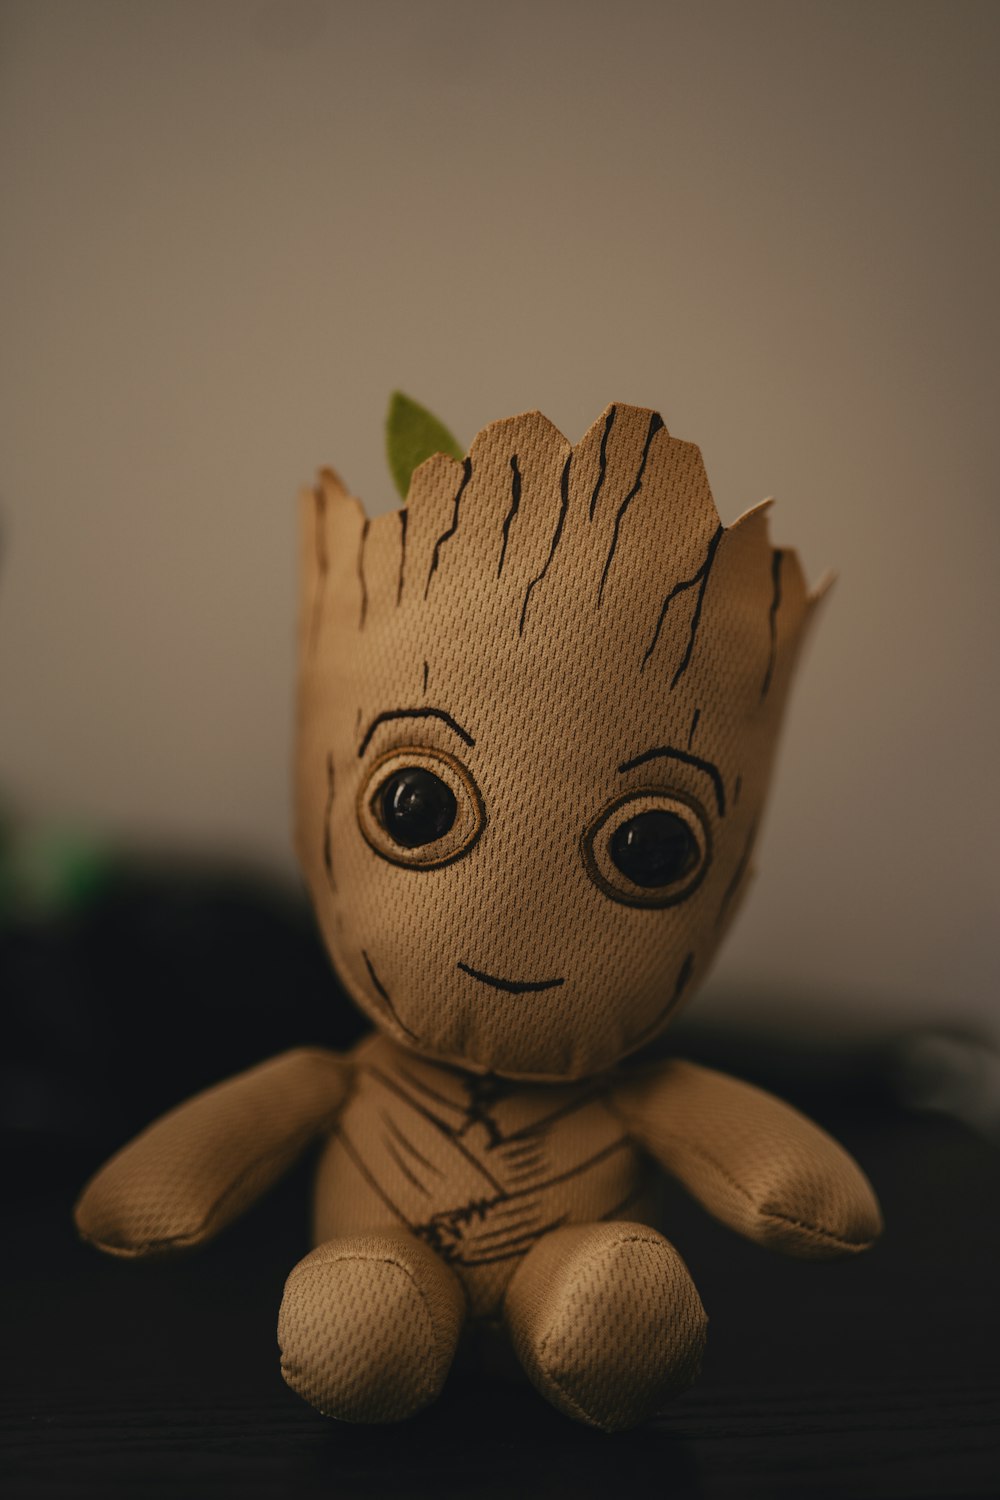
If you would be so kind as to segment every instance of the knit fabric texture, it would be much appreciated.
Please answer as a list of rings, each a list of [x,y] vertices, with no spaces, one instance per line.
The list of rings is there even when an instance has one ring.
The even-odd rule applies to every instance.
[[[506,1332],[529,1379],[564,1414],[610,1432],[644,1421],[697,1375],[706,1316],[681,1256],[651,1223],[650,1162],[671,1171],[711,1213],[749,1239],[803,1257],[854,1254],[873,1242],[882,1220],[863,1173],[824,1131],[761,1091],[688,1063],[627,1061],[663,1030],[703,977],[744,893],[794,664],[812,606],[796,556],[769,543],[765,504],[722,528],[697,448],[672,437],[655,411],[611,405],[575,447],[536,411],[489,425],[463,462],[437,453],[414,472],[405,507],[372,521],[329,469],[303,497],[296,843],[324,940],[343,982],[378,1030],[346,1059],[313,1049],[288,1054],[201,1095],[156,1122],[95,1175],[76,1208],[80,1233],[113,1255],[140,1256],[200,1244],[241,1211],[318,1135],[326,1135],[315,1180],[314,1249],[289,1275],[278,1324],[284,1377],[318,1410],[348,1421],[399,1421],[433,1400],[446,1378],[464,1323]],[[419,837],[390,817],[396,796],[422,809]],[[650,866],[627,853],[651,836]]]
[[[606,1088],[591,1084],[527,1085],[484,1077],[434,1064],[378,1035],[355,1050],[355,1086],[320,1159],[316,1180],[314,1238],[317,1243],[391,1226],[404,1227],[430,1247],[460,1280],[471,1318],[494,1319],[500,1316],[505,1288],[521,1259],[543,1235],[562,1224],[647,1215],[651,1211],[650,1172],[610,1104]]]
[[[538,412],[495,422],[479,433],[464,464],[436,454],[414,472],[406,507],[371,520],[329,469],[304,496],[297,769],[297,847],[327,946],[353,998],[395,1041],[466,1068],[535,1080],[578,1078],[611,1066],[660,1032],[706,970],[745,887],[787,691],[810,603],[796,556],[770,546],[765,505],[722,529],[697,447],[672,437],[655,411],[615,404],[574,447]],[[658,809],[685,825],[695,854],[683,879],[656,891],[623,876],[609,853],[615,832],[638,814]],[[418,849],[401,848],[383,825],[379,799],[393,774],[416,766],[446,785],[457,813],[443,836]]]
[[[505,1302],[505,1316],[515,1349],[528,1376],[545,1397],[567,1415],[609,1432],[633,1426],[654,1415],[671,1397],[692,1383],[699,1370],[707,1319],[682,1258],[663,1236],[642,1224],[620,1223],[566,1227],[553,1232],[529,1253],[510,1283]]]
[[[712,1214],[749,1239],[800,1258],[823,1259],[855,1254],[868,1248],[882,1231],[881,1214],[871,1186],[852,1158],[829,1135],[790,1106],[751,1085],[678,1059],[649,1068],[614,1090],[613,1103],[630,1135],[686,1186]]]
[[[208,1090],[164,1115],[109,1160],[87,1184],[75,1208],[75,1222],[81,1235],[108,1253],[128,1258],[168,1253],[202,1244],[240,1214],[286,1170],[310,1141],[332,1124],[349,1087],[350,1067],[341,1057],[318,1049],[301,1049],[283,1055]]]
[[[428,1247],[404,1231],[390,1230],[375,1235],[343,1239],[320,1246],[296,1266],[287,1280],[278,1326],[282,1373],[290,1386],[323,1413],[348,1421],[385,1422],[406,1418],[437,1397],[449,1369],[462,1323],[463,1297],[456,1279]]]

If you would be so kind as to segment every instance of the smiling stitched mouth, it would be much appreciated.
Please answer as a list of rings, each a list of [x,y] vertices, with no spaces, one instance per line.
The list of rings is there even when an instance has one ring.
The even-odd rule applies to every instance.
[[[502,978],[475,969],[459,960],[457,967],[472,978],[505,992],[515,994],[540,991],[559,986],[566,981],[563,977],[545,980],[529,981],[515,981]]]

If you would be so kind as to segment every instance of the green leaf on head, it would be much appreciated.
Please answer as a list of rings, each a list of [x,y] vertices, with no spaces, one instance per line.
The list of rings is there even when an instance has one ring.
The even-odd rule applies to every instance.
[[[386,421],[386,451],[391,472],[400,495],[405,501],[414,469],[435,453],[444,453],[460,461],[465,457],[464,452],[450,431],[428,410],[399,391],[391,395]]]

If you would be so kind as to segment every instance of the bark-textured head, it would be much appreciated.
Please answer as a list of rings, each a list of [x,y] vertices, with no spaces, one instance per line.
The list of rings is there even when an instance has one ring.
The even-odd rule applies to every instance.
[[[795,553],[771,549],[764,505],[722,528],[697,447],[672,438],[655,411],[611,405],[575,448],[538,412],[493,423],[478,435],[464,464],[438,454],[415,471],[405,508],[370,521],[329,470],[304,499],[296,842],[324,934],[339,972],[359,1004],[396,1039],[450,1061],[517,1077],[575,1077],[610,1065],[657,1034],[706,968],[744,889],[783,707],[810,603]]]

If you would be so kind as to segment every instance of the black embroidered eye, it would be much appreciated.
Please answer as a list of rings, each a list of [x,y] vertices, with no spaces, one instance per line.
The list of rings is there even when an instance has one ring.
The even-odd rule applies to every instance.
[[[421,767],[411,766],[398,771],[387,780],[379,795],[381,821],[389,835],[400,845],[408,849],[418,848],[443,837],[453,826],[457,813],[457,803],[454,793],[439,776]]]
[[[433,870],[462,857],[474,846],[486,822],[485,806],[470,770],[451,753],[426,746],[403,746],[381,755],[369,768],[357,792],[357,814],[360,831],[374,853],[393,864],[416,870]]]
[[[584,832],[581,845],[585,866],[590,877],[605,894],[623,904],[644,907],[668,907],[683,901],[699,887],[711,861],[710,823],[701,805],[686,792],[650,787],[624,793],[608,805]]]
[[[688,823],[674,813],[666,810],[649,810],[629,819],[617,827],[611,836],[609,850],[611,858],[618,870],[641,889],[653,889],[670,886],[684,878],[698,863],[700,850]]]

